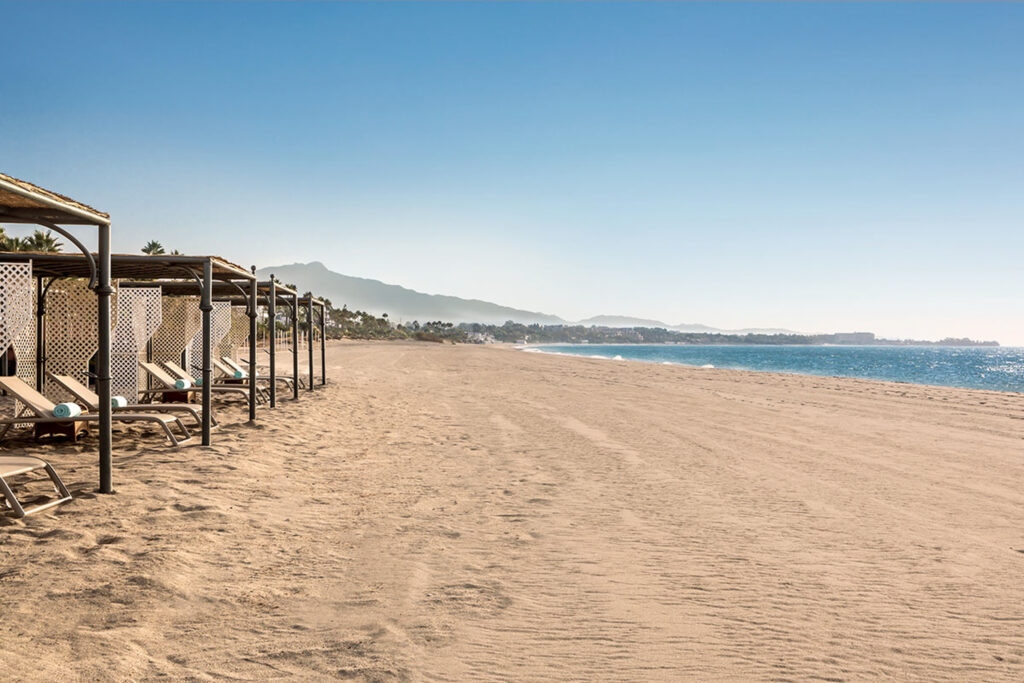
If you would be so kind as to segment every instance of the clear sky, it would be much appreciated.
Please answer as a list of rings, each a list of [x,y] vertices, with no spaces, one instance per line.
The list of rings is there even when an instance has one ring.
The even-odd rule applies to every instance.
[[[113,214],[116,249],[135,252],[150,238],[189,253],[216,253],[248,266],[320,260],[333,270],[439,293],[479,298],[577,319],[598,314],[624,314],[726,327],[777,326],[809,332],[867,330],[894,337],[968,336],[1024,344],[1024,4],[615,4],[45,3],[3,4],[3,68],[0,72],[0,170],[78,198]]]

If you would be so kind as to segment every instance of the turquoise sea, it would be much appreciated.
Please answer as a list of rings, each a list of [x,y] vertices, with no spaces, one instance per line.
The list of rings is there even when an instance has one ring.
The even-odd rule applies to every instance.
[[[884,380],[920,384],[1020,392],[1024,392],[1024,348],[992,347],[864,346],[685,345],[547,345],[526,347],[525,351],[553,353],[610,359],[746,370]]]

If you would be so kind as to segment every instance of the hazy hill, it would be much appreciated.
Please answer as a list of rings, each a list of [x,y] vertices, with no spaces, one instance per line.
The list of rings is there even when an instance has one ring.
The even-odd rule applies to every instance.
[[[637,318],[627,316],[605,315],[599,315],[579,321],[579,324],[586,326],[600,326],[618,328],[642,327],[657,328],[664,328],[668,329],[673,327],[667,323],[656,320]]]
[[[624,316],[600,315],[578,322],[586,326],[625,327],[638,327],[661,328],[683,332],[736,334],[740,335],[747,334],[794,334],[794,331],[778,328],[748,328],[731,330],[716,328],[701,324],[693,324],[683,323],[675,325],[669,324],[662,321]]]
[[[451,296],[426,294],[396,285],[387,284],[377,280],[347,276],[328,270],[320,261],[306,264],[293,264],[263,268],[256,272],[262,279],[274,274],[282,282],[295,284],[301,293],[308,290],[328,299],[339,309],[344,303],[351,310],[363,310],[378,315],[386,312],[392,320],[413,321],[441,320],[451,322],[475,322],[500,325],[509,320],[525,323],[560,324],[566,322],[557,316],[503,306],[485,301]]]
[[[431,295],[376,280],[349,276],[330,271],[322,263],[314,261],[306,264],[299,263],[263,268],[256,272],[263,279],[273,274],[282,282],[295,284],[300,292],[311,291],[330,300],[334,306],[339,308],[344,304],[351,310],[362,310],[378,315],[386,312],[391,319],[398,321],[418,321],[439,320],[454,322],[472,322],[500,325],[509,320],[525,324],[571,324],[558,316],[508,307],[480,300],[441,295]],[[723,330],[699,324],[686,324],[672,325],[661,321],[622,316],[602,315],[583,320],[578,323],[587,326],[626,327],[657,327],[684,332],[744,334],[791,334],[791,331],[780,329],[757,329]]]

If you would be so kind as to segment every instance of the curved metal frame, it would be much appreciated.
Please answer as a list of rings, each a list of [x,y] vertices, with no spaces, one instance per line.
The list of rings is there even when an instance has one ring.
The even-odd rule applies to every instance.
[[[98,283],[98,270],[96,262],[92,254],[74,235],[55,224],[37,219],[36,223],[57,232],[73,243],[83,254],[86,258],[89,265],[90,273],[90,277],[88,289],[96,291]]]

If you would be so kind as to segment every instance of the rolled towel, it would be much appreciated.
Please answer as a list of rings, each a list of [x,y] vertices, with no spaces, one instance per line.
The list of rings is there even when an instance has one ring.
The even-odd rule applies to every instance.
[[[111,397],[111,404],[113,408],[125,408],[128,404],[127,400],[124,396],[116,395]]]
[[[59,418],[73,418],[82,414],[82,409],[78,404],[71,402],[63,402],[56,405],[53,410],[53,416]]]
[[[201,387],[203,383],[203,382],[202,378],[198,378],[195,382],[195,386],[197,387]]]
[[[241,370],[236,370],[234,373],[234,378],[237,379],[243,379],[247,377],[248,376],[246,372]]]
[[[192,384],[191,380],[183,379],[177,379],[174,384],[174,388],[180,390],[185,390],[191,388]]]

